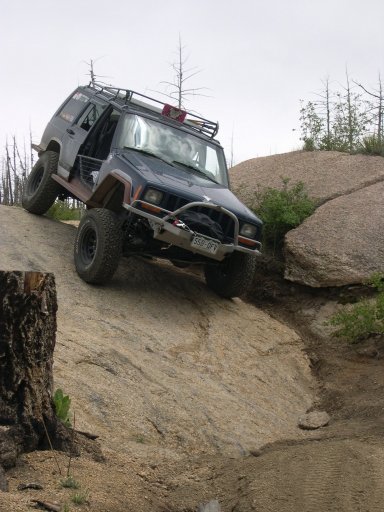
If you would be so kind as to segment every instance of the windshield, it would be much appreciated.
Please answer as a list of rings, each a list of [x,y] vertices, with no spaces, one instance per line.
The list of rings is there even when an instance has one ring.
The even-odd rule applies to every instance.
[[[122,122],[122,128],[116,146],[121,149],[133,149],[151,154],[175,166],[180,166],[192,172],[198,173],[217,183],[227,186],[228,182],[223,150],[210,142],[166,124],[133,114],[126,114]]]

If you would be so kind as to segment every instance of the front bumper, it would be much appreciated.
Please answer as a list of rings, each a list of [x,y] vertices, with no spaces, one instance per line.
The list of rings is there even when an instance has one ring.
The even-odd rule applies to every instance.
[[[260,255],[261,243],[257,241],[242,237],[241,238],[246,243],[254,247],[245,247],[239,243],[239,222],[236,216],[230,211],[221,206],[212,203],[204,202],[191,202],[172,212],[158,207],[159,212],[166,215],[161,218],[146,211],[138,207],[148,207],[153,209],[154,205],[141,200],[136,200],[131,204],[123,203],[123,207],[133,214],[146,218],[154,232],[154,239],[173,245],[194,253],[203,255],[213,260],[222,261],[229,254],[238,251],[254,255]],[[209,239],[219,244],[214,254],[210,253],[191,244],[196,235],[201,235],[191,230],[187,226],[182,228],[175,225],[170,221],[178,219],[178,216],[189,209],[197,207],[203,207],[213,209],[226,214],[231,217],[234,222],[234,242],[229,244],[222,243],[218,240],[202,235],[205,239]]]

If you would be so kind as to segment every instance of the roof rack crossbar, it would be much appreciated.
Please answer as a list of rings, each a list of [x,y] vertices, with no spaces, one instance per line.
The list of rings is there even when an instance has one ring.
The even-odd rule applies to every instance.
[[[96,95],[104,96],[109,101],[115,102],[120,107],[129,106],[131,103],[135,105],[135,100],[134,96],[148,100],[162,106],[161,110],[149,104],[138,103],[140,105],[151,110],[156,110],[157,113],[161,113],[163,108],[168,104],[149,96],[132,90],[111,86],[103,85],[96,82],[90,82],[89,87],[96,90]],[[218,133],[219,124],[216,122],[210,121],[198,115],[188,111],[186,111],[187,117],[184,123],[191,128],[212,138]]]

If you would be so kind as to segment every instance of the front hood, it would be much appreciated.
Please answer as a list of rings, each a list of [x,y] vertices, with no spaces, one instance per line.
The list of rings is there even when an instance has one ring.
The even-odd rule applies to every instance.
[[[148,184],[158,188],[167,192],[171,192],[190,201],[198,201],[211,202],[221,206],[231,211],[241,218],[252,218],[254,222],[262,223],[229,189],[222,185],[213,182],[196,173],[181,166],[174,166],[154,157],[142,154],[132,151],[127,151],[116,156],[126,164],[128,163],[135,167],[147,182]]]

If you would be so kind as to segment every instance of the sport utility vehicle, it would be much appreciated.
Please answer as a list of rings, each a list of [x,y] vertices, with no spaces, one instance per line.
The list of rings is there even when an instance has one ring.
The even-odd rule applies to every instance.
[[[243,294],[252,281],[255,267],[255,256],[260,255],[262,222],[230,192],[228,174],[223,149],[214,138],[218,130],[218,124],[130,90],[91,84],[76,89],[60,107],[46,127],[39,145],[32,145],[40,157],[28,177],[23,197],[23,207],[33,214],[44,214],[58,198],[73,197],[83,202],[87,208],[81,219],[77,232],[74,251],[75,266],[80,277],[88,283],[103,284],[111,278],[117,268],[120,256],[140,255],[168,259],[178,267],[203,263],[207,285],[221,296],[231,297]]]

